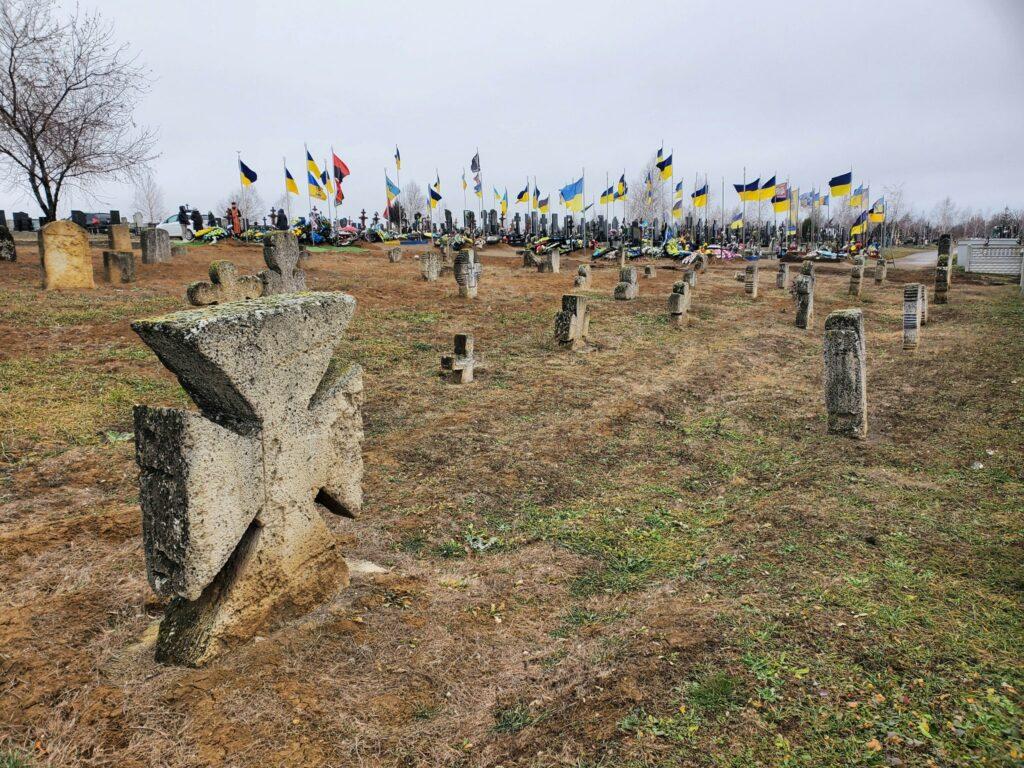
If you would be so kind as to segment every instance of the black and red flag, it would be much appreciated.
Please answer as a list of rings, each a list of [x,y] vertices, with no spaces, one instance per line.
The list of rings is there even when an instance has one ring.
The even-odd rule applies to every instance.
[[[344,197],[342,189],[342,182],[350,173],[348,166],[332,151],[333,176],[335,181],[335,203],[339,204],[343,201]]]

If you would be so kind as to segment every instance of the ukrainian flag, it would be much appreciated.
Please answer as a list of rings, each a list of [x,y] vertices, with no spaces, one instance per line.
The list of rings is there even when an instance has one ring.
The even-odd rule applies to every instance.
[[[468,184],[465,177],[465,173],[463,171],[462,178],[462,188],[464,191],[468,188]]]
[[[867,228],[867,216],[866,212],[861,212],[856,219],[850,230],[850,236],[865,233]]]
[[[738,212],[733,218],[729,225],[729,229],[742,229],[744,226],[744,224],[742,212]]]
[[[616,190],[616,199],[625,199],[627,192],[627,185],[624,173],[620,176],[620,180],[618,182]]]
[[[239,159],[238,159],[241,181],[242,186],[249,186],[257,180],[257,174],[243,162]]]
[[[539,189],[534,185],[532,196],[532,207],[539,209],[539,204],[540,200],[539,195]]]
[[[474,193],[478,198],[482,199],[482,182],[477,182],[474,186]]]
[[[395,154],[394,157],[396,166],[396,170],[400,171],[401,165],[401,158],[400,154],[399,149],[396,144]]]
[[[583,187],[584,181],[582,177],[575,182],[562,188],[560,192],[565,205],[566,209],[570,211],[581,211],[583,207]]]
[[[498,192],[496,188],[492,188],[492,189],[494,196],[496,202],[500,202],[502,199],[502,195]]]
[[[326,168],[322,172],[320,177],[322,184],[328,195],[333,195],[334,192],[332,184]]]
[[[289,170],[285,166],[285,183],[286,193],[298,195],[299,191],[295,180]]]
[[[550,200],[549,196],[542,199],[538,200],[538,208],[540,213],[545,214],[549,213],[550,206],[549,204]]]
[[[706,184],[691,194],[692,201],[695,208],[701,208],[706,206],[708,201],[708,185]]]
[[[762,201],[768,200],[770,201],[774,197],[776,189],[776,177],[773,175],[765,184],[761,186],[758,199]]]
[[[609,187],[601,193],[599,204],[607,204],[613,201],[614,197],[614,187]]]
[[[676,184],[675,189],[674,195],[674,199],[679,200],[683,199],[683,181]]]
[[[442,196],[438,190],[434,187],[428,188],[429,202],[431,209],[436,209],[438,205],[442,198]]]
[[[517,194],[516,199],[516,203],[528,203],[530,199],[529,190],[529,184],[521,191]]]
[[[759,192],[760,179],[758,178],[746,184],[734,184],[734,188],[738,195],[741,201],[757,201]]]
[[[829,184],[830,192],[833,197],[843,197],[850,194],[852,187],[852,171],[831,178]]]
[[[865,191],[863,185],[859,185],[850,196],[849,205],[854,208],[858,208],[864,205]]]
[[[507,214],[509,202],[506,188],[501,199],[500,204],[501,215],[503,216]]]
[[[307,148],[307,171],[311,174],[318,179],[320,178],[320,171]]]
[[[869,221],[873,223],[881,223],[885,222],[885,205],[884,198],[880,198],[869,208],[868,217]]]
[[[670,155],[658,161],[656,165],[660,172],[660,179],[669,179],[673,173],[673,159],[671,153]]]
[[[673,204],[671,213],[673,218],[678,219],[682,218],[682,199],[677,199]]]
[[[318,177],[314,175],[310,170],[307,174],[309,196],[321,200],[326,200],[327,196],[320,184]]]
[[[389,204],[399,195],[401,191],[399,187],[392,182],[389,177],[385,173],[386,183],[386,190],[387,200]]]

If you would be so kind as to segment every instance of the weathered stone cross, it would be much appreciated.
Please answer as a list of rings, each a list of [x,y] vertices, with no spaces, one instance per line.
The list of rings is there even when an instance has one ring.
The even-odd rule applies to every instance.
[[[136,445],[148,579],[158,595],[172,598],[159,630],[156,652],[158,661],[198,665],[278,621],[322,602],[348,582],[346,563],[321,511],[353,517],[361,510],[362,373],[357,365],[345,369],[332,363],[333,350],[354,312],[355,300],[344,293],[313,293],[269,297],[182,312],[135,322],[131,326],[174,374],[199,408],[199,412],[139,405],[135,410]]]
[[[254,299],[263,295],[264,289],[263,281],[259,275],[239,276],[237,268],[231,261],[219,260],[211,263],[209,270],[210,282],[193,282],[187,287],[186,298],[192,306],[202,306]]]
[[[561,346],[574,350],[586,347],[586,337],[589,332],[590,314],[587,298],[571,294],[562,295],[562,309],[555,317],[555,338]]]
[[[459,333],[454,336],[454,355],[442,355],[441,360],[442,374],[448,378],[452,383],[460,384],[471,383],[473,379],[475,363],[474,348],[474,340],[472,334]]]

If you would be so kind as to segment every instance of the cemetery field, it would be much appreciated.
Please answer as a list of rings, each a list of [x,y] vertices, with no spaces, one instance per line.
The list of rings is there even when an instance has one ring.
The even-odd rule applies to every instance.
[[[790,293],[775,287],[774,262],[762,266],[756,301],[733,277],[741,265],[715,263],[697,279],[688,328],[670,327],[666,299],[680,273],[661,261],[635,301],[612,301],[615,266],[593,268],[589,352],[560,350],[552,334],[561,294],[571,292],[577,261],[564,258],[560,274],[538,274],[507,248],[486,249],[477,300],[459,299],[450,271],[431,284],[422,280],[412,246],[393,264],[379,245],[360,252],[319,252],[304,264],[310,289],[349,291],[359,304],[337,354],[364,366],[364,507],[359,520],[327,516],[350,561],[353,581],[331,603],[233,650],[201,669],[162,666],[153,660],[156,623],[165,607],[146,583],[132,426],[133,404],[188,406],[180,385],[130,329],[130,320],[184,308],[184,285],[205,278],[209,261],[226,257],[250,274],[264,267],[259,246],[194,246],[172,264],[138,264],[138,282],[88,291],[42,292],[32,246],[19,247],[19,261],[0,268],[0,766],[557,766],[636,768],[643,766],[1013,766],[1024,762],[1024,440],[1024,304],[1015,285],[956,274],[947,305],[932,304],[917,352],[902,351],[902,284],[933,279],[933,271],[893,268],[881,287],[866,273],[861,298],[848,297],[849,265],[818,266],[813,331],[796,329]],[[825,434],[821,330],[830,310],[857,306],[865,312],[869,435],[861,442]],[[474,334],[478,361],[474,383],[457,387],[438,378],[439,360],[459,331]]]

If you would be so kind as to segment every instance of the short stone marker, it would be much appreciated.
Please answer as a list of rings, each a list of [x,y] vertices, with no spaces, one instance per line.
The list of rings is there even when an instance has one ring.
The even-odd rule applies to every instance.
[[[159,627],[155,656],[160,662],[197,666],[277,623],[331,598],[349,579],[339,543],[324,521],[323,511],[354,518],[362,507],[362,371],[356,364],[346,368],[332,363],[332,354],[355,309],[355,300],[344,293],[312,292],[190,310],[134,322],[131,326],[174,374],[200,411],[136,405],[134,419],[144,546],[149,583],[159,596],[172,598]]]
[[[586,297],[570,294],[562,295],[562,307],[560,312],[555,315],[555,338],[561,346],[573,350],[581,349],[586,346],[586,338],[589,332],[590,313]]]
[[[431,282],[439,280],[442,269],[442,254],[436,251],[422,254],[420,258],[421,274],[424,280]]]
[[[264,285],[263,295],[267,296],[305,291],[306,287],[305,272],[298,267],[300,256],[299,246],[295,234],[289,231],[269,233],[263,240],[263,256],[268,268],[259,273]]]
[[[685,327],[687,323],[688,313],[691,302],[691,288],[689,283],[685,280],[681,280],[674,283],[672,292],[668,298],[668,308],[670,323],[675,328]]]
[[[147,264],[163,263],[171,260],[171,254],[170,237],[168,231],[152,227],[148,227],[141,230],[140,237],[140,245],[142,257],[142,263]]]
[[[620,268],[619,281],[613,290],[613,298],[617,300],[633,300],[638,297],[639,291],[637,272],[636,268],[632,266],[628,266]]]
[[[12,234],[9,228],[4,223],[0,223],[0,261],[15,262],[17,257],[15,242]]]
[[[814,303],[814,290],[815,282],[813,274],[800,273],[794,280],[794,287],[796,307],[795,324],[797,328],[808,329],[813,325]]]
[[[124,222],[119,224],[111,224],[108,233],[108,242],[110,251],[119,252],[132,252],[133,248],[129,226]]]
[[[536,268],[539,273],[560,273],[560,253],[556,250],[552,250],[536,257]]]
[[[924,284],[919,284],[921,315],[921,325],[923,326],[928,324],[929,320],[929,302],[927,288]]]
[[[68,219],[48,223],[40,231],[41,260],[43,271],[43,287],[48,290],[95,288],[90,246],[86,231]]]
[[[466,249],[456,252],[454,259],[454,277],[459,288],[459,296],[465,298],[475,298],[477,294],[479,278],[481,273],[481,264],[475,260],[475,251],[471,249]]]
[[[696,288],[697,282],[697,269],[688,269],[683,272],[683,279],[689,286],[692,289]]]
[[[833,311],[826,319],[824,335],[825,399],[828,416],[828,433],[863,439],[867,434],[866,375],[866,350],[864,330],[863,313],[859,308]]]
[[[586,290],[590,288],[591,284],[591,266],[582,264],[578,266],[576,278],[574,280],[574,288],[582,290]]]
[[[865,263],[863,257],[857,256],[854,259],[851,269],[850,279],[848,295],[860,297],[861,293]]]
[[[882,285],[887,277],[887,262],[884,256],[879,256],[875,264],[874,277],[874,281],[876,285]]]
[[[757,298],[758,292],[758,261],[748,263],[745,269],[745,276],[744,281],[745,289],[745,293],[752,298]]]
[[[473,382],[474,368],[475,364],[473,335],[464,333],[459,333],[454,336],[454,354],[448,355],[442,355],[441,360],[442,375],[450,382],[456,384],[464,384]]]
[[[916,283],[909,283],[904,286],[903,317],[903,350],[913,350],[918,347],[922,315],[921,296],[921,285]]]
[[[780,289],[785,289],[788,287],[789,271],[789,264],[782,262],[780,262],[777,269],[776,278],[776,287]]]
[[[948,291],[951,285],[952,273],[951,236],[947,234],[942,234],[939,239],[937,264],[935,276],[935,304],[948,304]]]
[[[388,248],[387,255],[389,262],[394,263],[400,261],[402,257],[402,252],[400,247]]]
[[[643,274],[644,278],[652,278],[656,276],[656,268],[652,265],[645,265]]]
[[[135,282],[136,277],[135,260],[133,251],[114,251],[104,250],[103,255],[103,280],[108,283],[117,281],[123,283]]]
[[[212,263],[209,268],[210,282],[194,282],[186,289],[186,299],[192,306],[203,306],[255,299],[264,295],[264,284],[260,275],[239,276],[237,268],[232,262],[226,260],[219,260]]]

